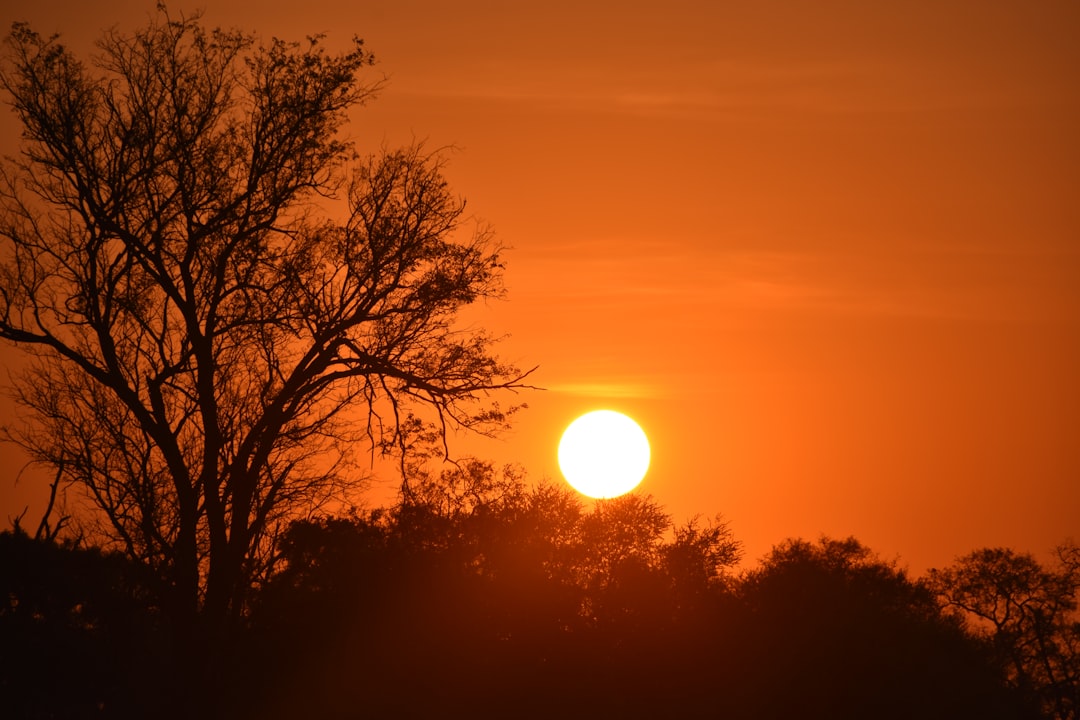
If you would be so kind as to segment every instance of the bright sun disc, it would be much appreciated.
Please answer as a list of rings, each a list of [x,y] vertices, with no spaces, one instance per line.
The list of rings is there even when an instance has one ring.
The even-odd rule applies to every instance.
[[[650,460],[650,446],[645,433],[637,423],[626,415],[611,410],[598,410],[583,415],[572,422],[563,433],[558,450],[558,462],[564,477],[578,492],[593,498],[611,498],[627,493],[640,483],[647,471]]]

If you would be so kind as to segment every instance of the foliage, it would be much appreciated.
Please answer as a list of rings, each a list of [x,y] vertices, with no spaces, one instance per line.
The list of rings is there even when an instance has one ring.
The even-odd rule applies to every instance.
[[[1004,684],[985,647],[942,612],[931,590],[854,540],[786,541],[742,576],[730,572],[740,550],[725,523],[674,525],[652,497],[633,495],[586,505],[567,489],[544,484],[531,487],[485,463],[466,463],[460,468],[415,483],[419,491],[394,508],[354,518],[295,523],[284,540],[282,570],[265,588],[255,614],[256,657],[293,658],[266,690],[270,717],[304,712],[348,716],[358,695],[367,713],[393,715],[469,712],[471,716],[577,717],[607,712],[625,717],[710,716],[743,718],[816,717],[1035,718],[1035,713]]]
[[[742,557],[742,546],[721,515],[716,515],[713,520],[703,523],[699,517],[692,518],[680,526],[675,527],[673,541],[663,549],[664,561],[672,576],[681,584],[680,588],[685,594],[700,595],[728,579],[724,571],[738,564]]]
[[[67,717],[132,717],[161,716],[179,689],[171,684],[169,641],[159,614],[155,610],[140,568],[121,556],[30,537],[19,531],[0,533],[0,648],[0,704],[7,718]]]
[[[1018,687],[1037,696],[1047,716],[1065,720],[1080,718],[1080,617],[1077,613],[1080,589],[1080,549],[1073,543],[1064,543],[1056,549],[1056,564],[1046,568],[1031,555],[1004,548],[984,548],[959,558],[955,564],[943,570],[931,570],[930,581],[945,606],[970,623],[974,631],[992,642],[1003,665],[1007,667],[1012,681]]]
[[[414,147],[359,160],[340,132],[348,112],[373,96],[379,84],[362,80],[372,58],[357,39],[352,50],[333,55],[314,37],[305,46],[276,40],[264,46],[237,30],[206,30],[197,16],[174,19],[161,7],[157,19],[133,34],[106,33],[90,66],[80,61],[57,40],[15,23],[1,81],[23,126],[22,152],[0,173],[0,336],[26,350],[31,359],[14,396],[31,414],[31,424],[10,432],[37,460],[52,466],[100,511],[98,541],[109,540],[160,578],[158,590],[182,637],[210,643],[242,615],[249,589],[271,569],[273,540],[288,523],[338,499],[357,481],[349,455],[364,439],[371,450],[406,452],[456,426],[488,433],[502,426],[508,413],[486,402],[491,392],[520,385],[523,374],[493,357],[488,335],[455,328],[456,311],[479,298],[500,295],[499,250],[485,231],[459,233],[465,208],[442,177],[440,159]],[[324,211],[341,198],[346,206],[339,220]]]
[[[389,714],[486,708],[521,714],[520,699],[547,683],[563,687],[575,668],[602,683],[601,675],[621,684],[616,667],[636,656],[625,644],[636,632],[657,639],[674,623],[678,604],[668,561],[674,527],[653,498],[634,495],[596,503],[589,510],[569,488],[544,483],[528,487],[519,473],[471,459],[445,473],[413,479],[396,508],[351,518],[296,523],[282,541],[282,568],[263,591],[254,615],[258,638],[279,638],[297,664],[270,689],[277,712],[310,696],[298,688],[318,688],[313,694],[328,700],[323,714],[346,713],[333,705],[336,685],[347,682],[363,694],[368,710]],[[738,555],[725,555],[701,536],[696,567]],[[406,676],[424,691],[404,696],[398,690]],[[724,526],[719,534],[737,547]],[[690,555],[690,544],[684,543],[682,556]],[[535,713],[550,705],[539,701]]]
[[[740,548],[724,523],[673,525],[652,497],[633,496],[588,504],[567,488],[544,483],[528,487],[518,471],[470,460],[445,472],[417,478],[395,507],[294,522],[276,545],[280,560],[271,579],[259,586],[214,701],[216,710],[229,717],[332,717],[466,715],[476,717],[688,716],[738,718],[1037,718],[1038,708],[1005,681],[990,646],[941,609],[931,588],[854,540],[785,541],[754,566],[737,575],[730,570]],[[13,688],[5,706],[77,716],[98,708],[145,709],[143,715],[168,715],[166,704],[187,686],[169,682],[171,655],[134,564],[98,553],[67,549],[22,537],[22,552],[7,552],[0,534],[0,559],[16,558],[4,590],[19,601],[0,614],[0,628],[16,645],[57,637],[62,654],[78,659],[96,652],[102,674],[84,673],[61,698],[44,702],[42,691],[60,687],[38,659],[15,672],[26,692]]]
[[[899,718],[1032,717],[1020,701],[1004,691],[996,670],[980,647],[963,633],[959,625],[943,615],[928,587],[908,578],[904,570],[879,558],[858,540],[822,538],[817,544],[795,539],[780,544],[741,579],[736,590],[745,613],[740,629],[748,650],[736,672],[745,674],[739,690],[757,699],[762,715],[773,717],[804,716]]]

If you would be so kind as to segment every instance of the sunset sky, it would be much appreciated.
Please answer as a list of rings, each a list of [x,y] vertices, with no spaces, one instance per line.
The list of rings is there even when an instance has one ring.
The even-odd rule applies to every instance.
[[[537,371],[532,380],[547,390],[517,396],[530,406],[503,439],[458,446],[481,457],[524,465],[531,478],[559,480],[555,449],[562,429],[581,412],[608,407],[636,417],[653,442],[653,464],[642,486],[678,520],[721,512],[753,561],[785,537],[852,536],[919,573],[980,546],[1006,545],[1040,554],[1068,536],[1080,540],[1080,3],[1073,1],[932,2],[798,1],[534,2],[403,0],[281,3],[253,2],[169,3],[172,13],[205,7],[205,22],[290,39],[326,32],[330,47],[345,48],[353,33],[364,38],[388,81],[378,99],[357,114],[348,129],[363,152],[423,139],[429,148],[454,146],[446,174],[507,247],[507,301],[470,309],[468,321],[508,335],[500,355]],[[154,12],[152,1],[64,2],[6,2],[0,21],[27,20],[42,33],[57,31],[82,54],[105,27],[135,28]],[[35,501],[31,475],[11,486],[23,456],[0,447],[0,524]],[[0,120],[0,153],[16,153],[18,127],[7,111]]]

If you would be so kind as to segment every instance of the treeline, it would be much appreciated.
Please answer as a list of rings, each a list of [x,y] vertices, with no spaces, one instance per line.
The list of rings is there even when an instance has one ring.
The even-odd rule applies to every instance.
[[[1076,614],[1080,550],[1065,544],[1051,567],[1008,549],[974,551],[949,568],[916,579],[853,539],[789,540],[774,548],[755,568],[736,572],[741,546],[721,519],[675,523],[653,499],[639,494],[590,504],[560,485],[529,486],[515,474],[472,461],[449,473],[415,480],[395,508],[299,522],[278,542],[274,572],[259,584],[232,641],[207,678],[224,716],[265,718],[466,717],[969,718],[1076,718],[1080,683],[1080,628]],[[165,717],[181,706],[190,688],[179,687],[167,621],[136,567],[118,556],[9,533],[0,534],[0,704],[6,717]]]

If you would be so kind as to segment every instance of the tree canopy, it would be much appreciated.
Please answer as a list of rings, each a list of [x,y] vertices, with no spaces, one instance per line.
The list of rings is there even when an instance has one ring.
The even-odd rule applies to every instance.
[[[959,558],[953,566],[930,572],[930,583],[944,607],[967,624],[974,633],[990,642],[1014,686],[1037,699],[1047,716],[1067,720],[1080,717],[1080,554],[1080,548],[1072,541],[1057,546],[1053,565],[1048,566],[1038,562],[1033,555],[1004,548],[982,548]]]
[[[373,58],[358,39],[347,52],[329,52],[317,36],[302,44],[276,40],[264,45],[241,31],[204,28],[199,16],[174,18],[162,6],[147,26],[129,34],[107,31],[90,62],[83,62],[60,42],[17,22],[10,33],[0,81],[23,127],[21,154],[0,169],[0,337],[25,350],[30,359],[14,393],[30,422],[9,432],[38,461],[51,466],[98,510],[99,535],[154,572],[162,596],[187,637],[219,634],[242,613],[247,591],[268,569],[274,539],[287,522],[337,498],[360,477],[350,452],[408,453],[440,441],[452,426],[494,432],[508,417],[491,393],[520,386],[526,374],[497,359],[489,335],[455,324],[460,307],[501,293],[501,250],[487,231],[471,225],[441,172],[441,159],[415,146],[360,158],[342,130],[349,113],[373,97],[380,83],[365,77]]]
[[[328,516],[294,522],[276,545],[281,560],[269,580],[256,587],[211,707],[228,716],[269,718],[461,715],[495,717],[684,716],[738,718],[830,717],[835,718],[1069,718],[1017,685],[994,645],[951,614],[934,581],[914,579],[854,539],[785,540],[755,565],[737,571],[740,546],[724,522],[674,524],[652,497],[635,495],[587,504],[566,487],[525,483],[518,473],[473,460],[454,470],[422,477],[395,505],[349,516]],[[16,712],[92,715],[100,704],[161,716],[169,700],[190,691],[180,675],[170,675],[176,662],[136,566],[121,558],[56,546],[16,535],[0,535],[6,604],[0,606],[0,637],[36,650],[10,669],[18,685],[0,683],[0,695]],[[73,684],[51,672],[48,646],[77,659],[96,654],[96,668]],[[131,653],[142,661],[132,671]]]

